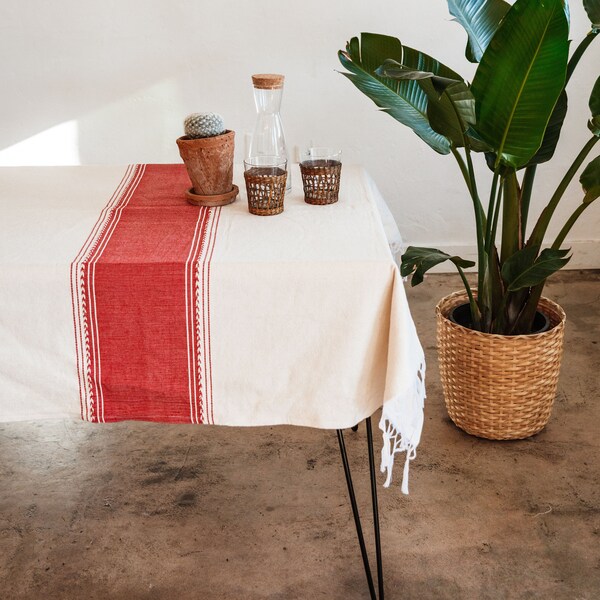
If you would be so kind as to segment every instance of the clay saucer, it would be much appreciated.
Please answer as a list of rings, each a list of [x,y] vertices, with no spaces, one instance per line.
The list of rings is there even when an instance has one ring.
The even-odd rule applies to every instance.
[[[186,190],[185,195],[188,203],[199,206],[214,207],[227,205],[234,202],[239,192],[239,189],[237,185],[233,184],[232,190],[224,194],[214,195],[201,195],[194,193],[193,188]]]

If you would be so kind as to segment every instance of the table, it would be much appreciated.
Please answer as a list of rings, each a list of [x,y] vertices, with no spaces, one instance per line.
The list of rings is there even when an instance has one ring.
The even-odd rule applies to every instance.
[[[370,415],[382,406],[382,470],[387,470],[386,486],[390,484],[395,453],[406,451],[402,490],[407,493],[408,464],[418,446],[423,420],[425,362],[386,234],[395,235],[385,204],[367,173],[361,167],[343,166],[340,202],[325,207],[304,204],[298,174],[294,173],[295,188],[287,198],[283,215],[259,218],[247,212],[244,195],[229,207],[202,209],[188,205],[182,195],[189,184],[182,165],[134,165],[120,166],[0,168],[0,382],[0,421],[73,417],[100,423],[128,419],[240,426],[292,424],[337,430],[354,515],[372,596],[374,592],[341,431],[367,419],[380,591],[383,595]]]

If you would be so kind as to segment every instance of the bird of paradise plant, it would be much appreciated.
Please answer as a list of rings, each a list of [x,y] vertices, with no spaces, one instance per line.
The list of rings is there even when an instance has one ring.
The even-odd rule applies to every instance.
[[[473,329],[509,335],[530,332],[546,278],[567,264],[570,250],[562,248],[565,238],[581,214],[600,196],[600,155],[595,158],[581,171],[582,199],[549,247],[542,246],[550,221],[567,188],[600,138],[600,76],[592,87],[589,105],[591,116],[587,124],[591,134],[532,227],[528,228],[529,208],[538,165],[549,161],[554,155],[568,107],[566,87],[583,54],[600,32],[600,0],[582,0],[592,26],[569,58],[569,10],[566,0],[517,0],[511,5],[503,0],[447,0],[450,13],[468,32],[466,58],[478,64],[472,83],[433,57],[407,46],[392,37],[369,33],[351,39],[338,56],[353,84],[399,122],[409,127],[437,153],[453,155],[463,177],[474,208],[477,250],[477,289],[472,290],[463,270],[476,264],[433,248],[409,247],[402,257],[401,274],[411,277],[412,286],[422,283],[424,274],[436,265],[449,259],[457,268],[468,294]],[[493,174],[488,197],[482,197],[473,166],[473,153],[482,153]]]

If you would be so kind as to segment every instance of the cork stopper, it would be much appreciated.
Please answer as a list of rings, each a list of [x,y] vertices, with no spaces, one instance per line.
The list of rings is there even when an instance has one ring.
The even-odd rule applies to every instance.
[[[278,74],[254,74],[252,76],[253,86],[258,89],[278,89],[283,87],[284,75]]]

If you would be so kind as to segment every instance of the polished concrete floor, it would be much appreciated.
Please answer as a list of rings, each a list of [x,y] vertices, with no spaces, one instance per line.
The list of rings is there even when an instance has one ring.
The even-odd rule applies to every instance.
[[[78,422],[34,422],[0,425],[0,599],[272,599],[319,598],[353,600],[368,597],[334,432],[287,427],[240,429],[127,423],[99,426]],[[553,417],[545,430],[528,441],[492,442],[470,437],[454,427],[445,414],[436,364],[433,308],[438,298],[459,286],[454,276],[430,276],[423,285],[409,292],[413,313],[428,359],[428,393],[425,428],[419,453],[411,469],[411,495],[405,498],[396,486],[379,490],[387,599],[498,599],[529,598],[589,600],[600,598],[600,273],[570,272],[555,278],[546,293],[564,306],[568,316],[566,351]],[[369,541],[372,547],[365,426],[355,434],[347,431],[346,440]]]

